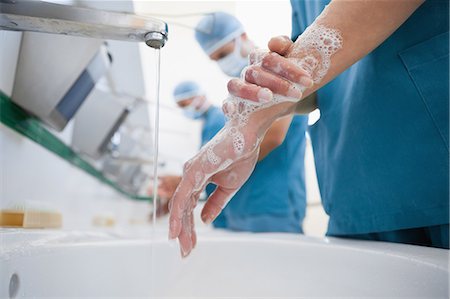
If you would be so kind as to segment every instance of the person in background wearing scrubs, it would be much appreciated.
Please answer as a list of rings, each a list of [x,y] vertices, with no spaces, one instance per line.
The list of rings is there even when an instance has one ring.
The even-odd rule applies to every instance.
[[[241,80],[236,79],[229,82],[228,89],[231,95],[257,102],[261,101],[255,95],[263,88],[269,88],[275,94],[286,95],[286,90],[277,87],[298,84],[302,73],[317,74],[317,65],[309,62],[324,62],[324,58],[315,54],[314,42],[318,43],[316,32],[325,32],[337,40],[338,50],[333,49],[325,72],[320,73],[321,77],[303,91],[300,99],[318,90],[318,106],[321,111],[321,118],[311,129],[311,133],[321,194],[325,209],[330,217],[328,235],[340,237],[393,242],[449,248],[449,93],[449,2],[440,0],[382,1],[357,1],[333,0],[325,7],[328,1],[292,1],[293,13],[293,38],[300,36],[294,45],[288,37],[277,37],[270,40],[269,48],[273,53],[263,56],[261,67],[251,66]],[[185,237],[195,233],[192,226],[179,223],[179,215],[189,207],[181,204],[187,200],[181,193],[175,193],[170,222],[170,238],[179,237],[182,254],[187,255],[196,243]],[[292,113],[296,103],[283,102],[260,112],[265,118],[275,119],[286,111]],[[216,196],[209,198],[202,212],[205,220],[213,219],[220,211],[211,209],[224,199]],[[265,124],[255,117],[246,124],[246,131]],[[184,183],[190,174],[186,173],[178,187],[189,195],[189,186]],[[213,173],[216,181],[227,174],[227,169],[220,169]],[[294,62],[307,61],[311,67],[309,71]],[[228,167],[234,169],[242,165],[239,157]],[[311,23],[313,30],[305,30]],[[197,165],[191,164],[191,168],[196,169]]]
[[[190,81],[183,81],[176,86],[173,92],[173,98],[179,108],[181,108],[184,116],[192,120],[202,120],[201,137],[201,146],[208,142],[215,134],[221,130],[225,123],[226,119],[220,108],[211,104],[208,100],[204,92],[196,82]],[[179,183],[182,177],[178,175],[167,175],[159,177],[158,195],[161,199],[161,203],[158,208],[157,217],[162,216],[168,213],[168,203]],[[211,194],[215,187],[211,184],[207,186],[206,191],[207,195]],[[219,220],[214,223],[215,226],[223,227],[223,225],[219,225]],[[152,190],[149,190],[149,194],[152,194]]]
[[[224,213],[213,222],[214,227],[239,231],[262,232],[283,232],[298,233],[302,232],[301,222],[304,216],[305,206],[305,195],[304,186],[294,181],[292,186],[287,186],[290,168],[283,161],[283,151],[293,150],[289,146],[294,147],[293,153],[304,153],[303,139],[295,138],[289,142],[279,138],[285,135],[276,128],[267,134],[262,143],[259,159],[265,159],[260,162],[262,168],[259,173],[253,174],[247,183],[234,197],[239,205],[233,206],[232,203],[225,209]],[[191,81],[183,81],[176,86],[173,93],[174,99],[178,106],[182,109],[185,116],[194,120],[202,120],[201,141],[202,146],[215,136],[224,126],[226,119],[221,109],[211,104],[198,84]],[[159,196],[166,199],[171,198],[181,178],[180,176],[161,176],[158,190]],[[295,178],[301,182],[298,178],[303,178],[301,164],[295,164]],[[215,190],[215,184],[210,184],[205,188],[208,196]],[[269,189],[275,186],[285,189],[274,192]],[[269,168],[273,175],[260,176]],[[168,211],[167,204],[160,205],[164,211]]]

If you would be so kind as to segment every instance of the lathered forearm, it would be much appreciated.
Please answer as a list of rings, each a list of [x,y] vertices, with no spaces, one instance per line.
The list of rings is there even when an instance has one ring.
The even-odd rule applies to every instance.
[[[311,74],[315,84],[304,92],[304,98],[327,83],[377,47],[405,22],[408,18],[424,1],[420,0],[398,0],[394,1],[384,0],[374,0],[370,1],[358,0],[353,1],[345,0],[334,0],[328,5],[317,19],[301,34],[287,53],[287,58],[296,59],[297,64],[306,70]]]
[[[254,101],[255,95],[248,91],[256,86],[260,88],[267,88],[274,93],[272,102],[260,101],[256,109],[268,108],[266,119],[276,119],[294,111],[296,109],[280,111],[272,108],[283,103],[297,102],[302,99],[291,96],[297,89],[302,95],[303,99],[324,85],[375,48],[397,29],[423,2],[422,0],[400,0],[396,1],[380,0],[367,1],[361,0],[350,1],[346,0],[334,0],[310,26],[298,38],[293,45],[288,39],[282,37],[273,39],[269,44],[269,48],[276,53],[255,54],[256,65],[250,66],[245,75],[245,82],[229,82],[230,99],[241,98]],[[312,86],[301,85],[302,73],[306,71],[310,75],[314,82]],[[258,121],[249,125],[259,125]]]

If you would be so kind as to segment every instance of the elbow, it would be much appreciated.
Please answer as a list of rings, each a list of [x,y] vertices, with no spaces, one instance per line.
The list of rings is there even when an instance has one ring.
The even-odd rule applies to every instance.
[[[266,142],[267,142],[267,146],[270,151],[275,149],[279,146],[284,142],[284,136],[270,136]]]
[[[274,138],[273,143],[274,148],[278,147],[279,146],[284,142],[285,138],[284,137],[286,136],[279,136],[281,137]]]
[[[262,160],[263,159],[274,150],[284,142],[284,139],[285,135],[281,136],[273,136],[273,134],[269,135],[266,135],[262,143],[260,148],[260,152],[258,161]]]

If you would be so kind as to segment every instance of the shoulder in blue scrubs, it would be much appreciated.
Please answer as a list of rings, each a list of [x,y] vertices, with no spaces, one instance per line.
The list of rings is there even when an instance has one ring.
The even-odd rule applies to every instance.
[[[235,195],[219,216],[213,223],[215,227],[239,231],[264,232],[283,232],[302,233],[301,224],[305,215],[306,199],[304,180],[304,164],[305,138],[304,134],[307,124],[307,118],[303,116],[297,116],[293,119],[284,142],[264,159],[258,163],[249,179]],[[202,145],[209,141],[223,126],[225,122],[225,118],[220,108],[212,106],[202,117],[204,121],[202,129]],[[215,185],[209,184],[206,189],[208,196],[214,191]]]
[[[328,235],[363,239],[416,244],[448,248],[449,244],[449,78],[449,1],[431,0],[425,2],[401,27],[382,44],[368,55],[318,91],[318,99],[321,116],[320,120],[310,128],[320,189],[325,210],[330,217]],[[328,1],[298,1],[292,0],[294,39],[308,26],[323,9]]]

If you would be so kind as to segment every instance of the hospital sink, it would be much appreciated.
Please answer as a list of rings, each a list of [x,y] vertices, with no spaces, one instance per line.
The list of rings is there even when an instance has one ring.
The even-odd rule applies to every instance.
[[[448,250],[375,242],[341,240],[331,238],[319,239],[296,235],[232,233],[213,231],[200,232],[198,245],[188,258],[181,260],[177,243],[166,241],[166,232],[154,234],[153,242],[149,236],[127,236],[102,232],[93,233],[60,231],[46,232],[27,232],[16,230],[1,230],[0,270],[0,298],[45,298],[82,297],[163,298],[167,297],[188,298],[262,298],[357,297],[395,297],[448,298]]]

